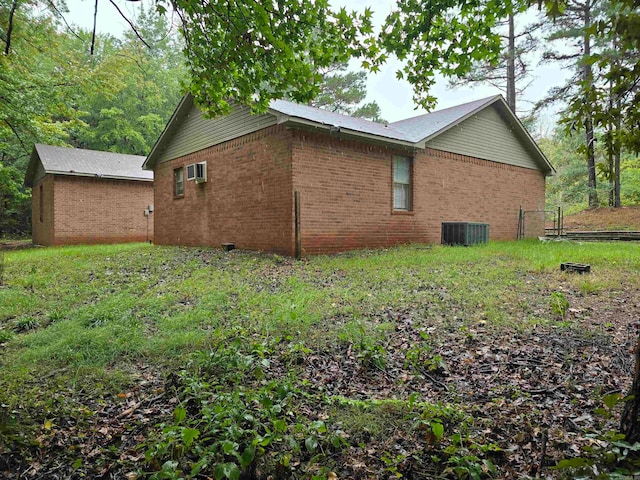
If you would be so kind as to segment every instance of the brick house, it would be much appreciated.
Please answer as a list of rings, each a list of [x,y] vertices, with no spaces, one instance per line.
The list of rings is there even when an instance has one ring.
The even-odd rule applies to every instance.
[[[280,100],[273,101],[267,113],[253,116],[247,107],[237,107],[229,116],[205,120],[189,94],[183,99],[142,167],[154,171],[155,241],[159,244],[202,245],[219,246],[224,243],[234,243],[236,247],[292,255],[296,253],[296,225],[302,254],[330,253],[356,248],[383,247],[406,243],[440,243],[442,222],[488,222],[491,239],[516,239],[519,210],[544,210],[545,179],[554,169],[500,95],[385,125]],[[545,227],[541,224],[527,233],[542,235]],[[294,194],[299,191],[299,206],[296,217]]]
[[[25,176],[25,185],[32,188],[32,217],[33,243],[43,245],[88,244],[144,241],[153,239],[153,219],[148,219],[145,211],[153,202],[153,173],[141,169],[145,157],[140,156],[35,144]]]

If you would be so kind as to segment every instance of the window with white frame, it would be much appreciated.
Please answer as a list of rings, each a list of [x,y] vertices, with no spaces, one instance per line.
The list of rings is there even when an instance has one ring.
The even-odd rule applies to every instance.
[[[175,169],[174,170],[174,196],[184,196],[184,167],[180,167]]]
[[[188,181],[193,180],[196,178],[196,165],[194,164],[189,164],[191,165],[187,165],[187,179]]]
[[[394,155],[393,160],[393,210],[411,211],[412,207],[412,158],[407,156],[399,155]]]

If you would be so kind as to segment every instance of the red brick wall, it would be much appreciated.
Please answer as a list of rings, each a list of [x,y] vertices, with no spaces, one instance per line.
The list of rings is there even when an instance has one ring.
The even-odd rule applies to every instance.
[[[392,212],[392,153],[408,153],[307,132],[297,131],[293,134],[293,189],[301,192],[301,227],[303,252],[307,254],[326,253],[356,248],[389,246],[402,243],[439,243],[441,239],[441,222],[464,221],[490,223],[490,239],[516,239],[518,214],[520,204],[526,210],[543,209],[545,181],[541,172],[429,149],[415,153],[413,169],[413,212]]]
[[[143,213],[149,204],[153,204],[153,182],[120,180],[74,176],[54,176],[54,245],[71,244],[88,244],[145,241],[147,237],[147,220]],[[149,239],[153,239],[153,217],[148,222]]]
[[[520,206],[525,210],[543,210],[545,205],[545,176],[539,171],[431,149],[427,150],[416,157],[416,165],[419,170],[415,181],[420,182],[419,193],[424,210],[430,210],[429,219],[430,230],[437,227],[439,234],[432,240],[439,242],[441,223],[451,221],[483,222],[490,224],[490,238],[496,240],[515,240],[517,236],[518,215]],[[531,236],[544,235],[544,224],[538,223],[537,228],[532,225],[528,230]]]
[[[53,211],[54,199],[54,177],[51,175],[47,175],[39,182],[32,187],[32,240],[34,244],[41,245],[54,245],[54,231],[53,227],[54,223]],[[41,202],[43,207],[42,212],[40,210]],[[42,203],[41,200],[41,186],[42,188]]]
[[[156,244],[166,244],[219,246],[223,243],[234,243],[237,248],[268,251],[293,255],[293,196],[291,188],[291,165],[290,132],[280,126],[274,126],[159,165],[155,171],[155,220]],[[203,161],[207,162],[207,182],[200,184],[185,179],[184,197],[177,198],[173,196],[173,168]]]

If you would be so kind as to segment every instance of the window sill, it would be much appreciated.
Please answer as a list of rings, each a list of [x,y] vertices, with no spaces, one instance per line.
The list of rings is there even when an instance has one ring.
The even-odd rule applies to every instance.
[[[397,210],[393,209],[391,213],[394,215],[407,215],[411,216],[414,215],[414,211],[412,210]]]
[[[173,198],[175,200],[182,199],[184,198],[184,194],[179,194],[181,195],[174,195]]]

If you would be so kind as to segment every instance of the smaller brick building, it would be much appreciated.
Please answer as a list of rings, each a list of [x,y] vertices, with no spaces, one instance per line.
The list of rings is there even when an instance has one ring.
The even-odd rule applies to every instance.
[[[25,185],[32,188],[32,227],[34,244],[47,245],[114,243],[153,240],[153,213],[147,212],[153,203],[153,173],[141,169],[146,157],[140,156],[35,144],[25,178]]]
[[[267,113],[253,116],[248,107],[238,106],[226,117],[205,119],[190,95],[185,96],[143,166],[155,173],[155,243],[164,244],[219,246],[224,243],[234,243],[238,248],[269,251],[290,255],[331,253],[350,249],[383,247],[406,243],[440,243],[443,222],[475,222],[488,224],[491,240],[516,239],[520,207],[527,212],[545,209],[545,179],[554,169],[501,96],[495,96],[389,124],[376,123],[281,100],[273,101]],[[544,235],[543,223],[526,228],[528,235]]]

